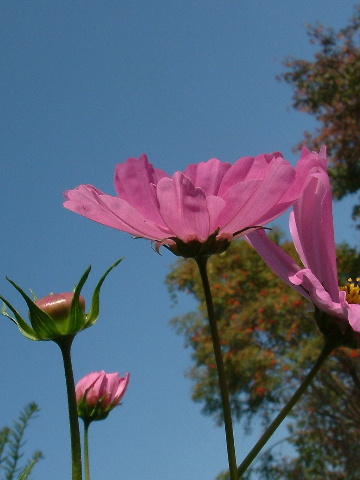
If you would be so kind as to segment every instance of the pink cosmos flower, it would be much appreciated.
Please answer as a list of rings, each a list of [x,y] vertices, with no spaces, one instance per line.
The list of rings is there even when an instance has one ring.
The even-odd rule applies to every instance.
[[[322,312],[335,319],[344,334],[350,325],[353,332],[360,332],[360,320],[359,287],[351,283],[339,290],[337,269],[332,204],[332,192],[326,165],[324,169],[320,162],[310,173],[303,192],[299,199],[295,202],[293,211],[290,216],[290,230],[295,246],[303,264],[301,267],[286,253],[282,249],[269,239],[265,232],[260,230],[249,234],[247,238],[249,242],[258,252],[273,271],[303,296],[309,300]],[[314,152],[310,153],[305,147],[302,156],[326,157],[326,151],[324,146],[319,155]],[[352,334],[359,342],[359,336]]]
[[[100,223],[156,242],[157,250],[164,245],[176,254],[187,257],[217,253],[225,250],[233,239],[262,226],[275,219],[291,206],[301,193],[307,173],[319,159],[312,157],[302,157],[296,169],[284,159],[280,152],[253,157],[243,157],[232,165],[214,158],[206,162],[189,165],[184,172],[178,171],[171,177],[163,171],[154,168],[145,155],[135,158],[130,158],[123,164],[117,164],[114,184],[118,197],[108,195],[91,185],[81,185],[75,189],[66,191],[64,207]]]
[[[87,375],[78,382],[76,386],[76,397],[78,405],[78,413],[80,417],[88,421],[97,420],[101,420],[107,417],[110,411],[114,408],[119,405],[127,390],[130,378],[130,374],[126,373],[125,377],[120,377],[119,373],[105,373],[105,371],[93,372]]]

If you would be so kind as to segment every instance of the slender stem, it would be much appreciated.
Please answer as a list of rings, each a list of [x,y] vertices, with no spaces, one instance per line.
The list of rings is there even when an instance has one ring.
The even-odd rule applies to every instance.
[[[222,352],[215,314],[210,286],[207,271],[207,263],[208,257],[202,256],[195,259],[199,268],[199,269],[204,291],[207,308],[208,317],[216,363],[222,403],[224,421],[227,447],[230,479],[234,480],[238,479],[237,465],[233,430],[231,409],[224,363],[223,359]]]
[[[84,423],[84,460],[85,476],[85,480],[90,480],[90,472],[89,451],[88,431],[91,421],[87,420],[83,419]]]
[[[334,345],[332,343],[326,342],[318,358],[308,374],[303,381],[300,386],[293,395],[288,402],[277,416],[266,430],[262,436],[249,453],[240,465],[238,469],[239,480],[266,443],[270,438],[298,401],[321,367],[326,359],[334,349]]]
[[[72,480],[82,480],[81,444],[80,439],[80,433],[77,409],[77,405],[75,391],[75,385],[71,357],[71,346],[74,337],[62,337],[57,343],[59,346],[62,354],[64,366],[67,391],[69,416],[71,444],[72,460]]]

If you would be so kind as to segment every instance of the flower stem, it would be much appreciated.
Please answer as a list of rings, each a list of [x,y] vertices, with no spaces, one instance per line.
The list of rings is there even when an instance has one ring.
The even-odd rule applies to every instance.
[[[319,356],[308,374],[303,381],[300,386],[293,395],[288,402],[266,430],[262,436],[242,462],[238,468],[238,474],[240,479],[266,443],[282,422],[290,412],[296,403],[297,403],[308,386],[312,381],[326,359],[334,349],[335,345],[329,342],[326,342]]]
[[[91,421],[87,420],[83,419],[84,423],[84,460],[85,476],[85,480],[90,480],[90,472],[89,451],[88,431]]]
[[[80,433],[77,409],[77,405],[75,391],[75,385],[71,357],[71,347],[74,336],[68,336],[66,337],[62,337],[56,342],[60,348],[62,354],[64,366],[67,391],[69,416],[71,444],[72,460],[72,480],[82,480],[81,444],[80,439]]]
[[[237,480],[238,478],[237,465],[233,430],[231,409],[224,363],[222,353],[217,325],[207,270],[207,265],[208,257],[204,256],[200,256],[195,259],[199,268],[201,278],[206,302],[208,317],[216,363],[220,390],[221,396],[226,438],[228,458],[230,478],[232,480]]]

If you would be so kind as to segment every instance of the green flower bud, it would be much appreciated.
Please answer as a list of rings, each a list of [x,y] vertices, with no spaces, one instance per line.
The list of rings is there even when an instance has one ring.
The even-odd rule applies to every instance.
[[[123,259],[120,259],[106,271],[98,283],[94,291],[92,298],[91,309],[89,313],[85,314],[85,300],[80,294],[81,290],[87,279],[91,269],[90,266],[84,273],[74,291],[70,293],[55,294],[51,294],[41,299],[34,301],[14,282],[8,278],[8,280],[19,292],[26,302],[29,309],[30,326],[10,303],[4,298],[0,296],[4,303],[2,314],[8,317],[16,324],[23,335],[32,340],[50,340],[57,341],[66,336],[74,336],[80,331],[89,327],[95,323],[99,315],[100,301],[99,303],[100,290],[105,279],[112,269],[116,267]],[[13,316],[8,313],[6,307],[10,309]]]
[[[52,293],[45,297],[36,301],[35,304],[44,311],[50,315],[53,320],[58,321],[66,321],[69,317],[71,305],[74,297],[74,292],[66,293],[56,294]],[[84,298],[80,294],[79,299],[79,303],[84,313],[85,311],[85,302]]]

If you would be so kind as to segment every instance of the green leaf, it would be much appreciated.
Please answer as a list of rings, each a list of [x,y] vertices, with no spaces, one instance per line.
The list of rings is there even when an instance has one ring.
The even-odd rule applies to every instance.
[[[19,462],[23,455],[22,450],[26,442],[24,440],[25,431],[31,419],[36,418],[39,408],[35,402],[30,402],[23,410],[17,420],[13,422],[13,427],[9,428],[5,427],[5,444],[3,447],[3,451],[5,447],[5,457],[2,467],[5,473],[6,480],[14,480],[19,478]],[[23,472],[21,478],[27,478],[36,461],[42,458],[42,451],[36,451],[25,465],[20,468],[25,470]]]
[[[37,462],[39,460],[35,459],[25,468],[25,469],[21,476],[20,476],[19,480],[26,480],[30,474],[34,466]]]

